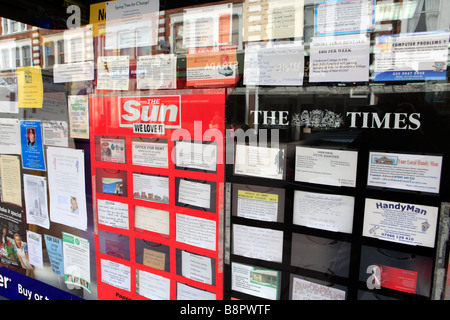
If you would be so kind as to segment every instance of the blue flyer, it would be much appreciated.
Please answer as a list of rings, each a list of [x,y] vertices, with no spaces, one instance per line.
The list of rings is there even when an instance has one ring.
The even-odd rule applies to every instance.
[[[49,235],[45,235],[45,242],[49,258],[53,272],[57,275],[63,277],[64,275],[63,251],[62,244],[62,240],[58,238]]]
[[[40,170],[45,171],[46,169],[43,146],[42,137],[41,121],[21,121],[20,124],[21,143],[22,149],[22,167],[25,169]]]

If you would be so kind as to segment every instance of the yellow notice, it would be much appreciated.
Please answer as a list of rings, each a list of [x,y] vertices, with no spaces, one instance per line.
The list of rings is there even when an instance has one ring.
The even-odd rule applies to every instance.
[[[22,187],[21,180],[20,164],[20,160],[18,156],[10,155],[1,155],[0,158],[1,185],[2,199],[3,202],[11,203],[22,207],[22,198],[21,191]]]
[[[91,4],[90,7],[90,14],[89,23],[93,25],[93,36],[95,37],[100,36],[105,34],[106,12],[106,2],[100,2],[102,3]]]
[[[43,102],[43,86],[42,75],[40,66],[28,66],[26,67],[21,67],[17,68],[18,94],[18,104],[19,108],[42,108]]]
[[[243,190],[238,190],[238,196],[239,198],[243,198],[257,200],[272,202],[278,202],[278,195],[276,194],[261,193]]]

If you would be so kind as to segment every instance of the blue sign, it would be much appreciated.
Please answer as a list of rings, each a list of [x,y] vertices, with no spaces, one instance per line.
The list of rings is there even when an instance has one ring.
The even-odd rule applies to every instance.
[[[64,275],[63,251],[62,246],[62,240],[58,238],[49,235],[45,235],[45,240],[47,251],[50,261],[53,272],[57,275],[63,277]]]
[[[27,276],[4,267],[0,267],[0,295],[11,300],[84,300],[79,297],[57,288]]]
[[[40,170],[44,171],[46,170],[43,147],[41,121],[21,121],[20,124],[21,144],[22,148],[22,165],[24,169]]]

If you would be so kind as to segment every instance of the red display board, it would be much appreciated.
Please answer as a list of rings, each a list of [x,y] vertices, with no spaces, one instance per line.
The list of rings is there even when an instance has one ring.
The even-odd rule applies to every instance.
[[[96,95],[90,96],[90,118],[91,164],[93,193],[92,199],[96,222],[96,251],[98,299],[174,299],[206,297],[223,300],[223,263],[222,258],[224,166],[225,114],[225,89],[204,90],[160,91],[133,92]]]

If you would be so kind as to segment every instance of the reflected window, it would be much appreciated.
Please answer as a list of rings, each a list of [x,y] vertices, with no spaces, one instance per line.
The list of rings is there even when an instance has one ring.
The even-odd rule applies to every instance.
[[[55,55],[54,51],[55,51],[53,42],[45,42],[44,45],[44,58],[45,66],[53,66],[55,62]]]
[[[22,55],[22,59],[21,60],[22,66],[31,66],[31,47],[28,45],[24,46],[23,46],[21,51]]]
[[[170,32],[170,39],[171,45],[170,49],[172,53],[177,53],[179,54],[187,52],[187,48],[183,46],[183,39],[185,35],[185,32],[183,24],[183,13],[179,14],[175,14],[170,17],[171,21]],[[243,27],[242,16],[242,4],[234,4],[232,14],[231,44],[236,46],[237,50],[242,50],[243,46],[242,33],[241,31]]]
[[[32,65],[32,59],[31,61],[32,54],[31,52],[32,48],[30,39],[25,39],[17,41],[11,40],[6,40],[0,43],[0,58],[1,70],[13,70],[17,67],[28,66]]]
[[[31,45],[29,41],[20,41],[16,42],[15,53],[14,58],[15,56],[15,66],[18,67],[30,66],[32,65],[31,58]]]
[[[441,0],[413,0],[415,1],[410,1],[415,9],[412,17],[408,20],[407,24],[407,28],[406,32],[411,32],[434,31],[439,28],[440,16],[439,12],[441,7]]]
[[[58,40],[57,43],[57,63],[59,64],[63,64],[65,60],[64,59],[64,40]]]
[[[10,54],[10,50],[8,49],[2,49],[1,52],[1,68],[2,70],[6,70],[11,69],[11,63]]]
[[[44,67],[51,67],[55,64],[64,64],[64,41],[62,38],[62,33],[58,37],[47,39],[49,40],[44,40],[43,48],[44,60]]]
[[[22,32],[27,30],[27,25],[23,23],[8,19],[4,18],[0,18],[2,19],[2,25],[1,23],[2,29],[2,35],[7,35]]]

